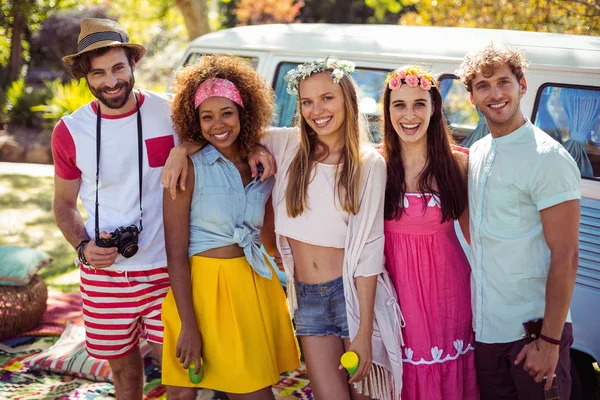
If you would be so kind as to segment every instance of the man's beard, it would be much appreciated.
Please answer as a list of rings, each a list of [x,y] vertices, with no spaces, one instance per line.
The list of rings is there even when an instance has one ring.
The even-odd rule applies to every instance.
[[[110,90],[125,88],[123,92],[119,97],[113,98],[108,98],[104,96],[105,90],[110,89],[105,85],[98,87],[100,88],[95,88],[88,83],[88,88],[89,86],[91,92],[102,104],[111,109],[119,109],[125,106],[133,89],[135,83],[135,79],[132,73],[129,82],[122,81],[118,81],[116,85],[112,88]]]

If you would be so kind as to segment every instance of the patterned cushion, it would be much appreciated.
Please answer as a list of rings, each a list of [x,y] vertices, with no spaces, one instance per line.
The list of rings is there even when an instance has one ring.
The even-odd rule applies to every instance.
[[[43,251],[31,248],[16,246],[3,246],[0,246],[0,285],[13,286],[22,286],[27,285],[39,269],[47,265],[52,261],[52,257]]]
[[[85,349],[85,331],[83,326],[67,323],[65,330],[54,346],[38,354],[32,355],[21,362],[33,369],[37,369],[64,374],[95,381],[113,381],[112,373],[107,360],[99,360],[89,356]],[[140,350],[143,356],[148,355],[151,350],[150,346],[146,340],[140,340]]]

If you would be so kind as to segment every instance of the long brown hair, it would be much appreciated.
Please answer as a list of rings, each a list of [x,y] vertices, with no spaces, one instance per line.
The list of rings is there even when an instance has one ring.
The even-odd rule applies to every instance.
[[[349,76],[344,76],[339,83],[343,94],[345,111],[344,132],[344,145],[336,173],[337,186],[336,191],[343,209],[349,213],[357,214],[359,210],[359,189],[361,173],[361,145],[367,141],[366,134],[359,121],[358,101],[356,89],[354,82]],[[312,179],[313,167],[317,159],[327,155],[329,150],[325,144],[319,140],[317,135],[302,116],[301,109],[301,102],[297,101],[296,114],[297,124],[300,129],[300,145],[288,170],[289,177],[286,192],[286,206],[289,217],[296,217],[302,214],[307,207],[307,188]]]
[[[432,101],[433,111],[427,131],[427,162],[418,179],[418,189],[421,194],[433,193],[439,197],[441,203],[442,217],[442,222],[453,219],[457,219],[464,211],[468,203],[466,177],[460,168],[458,161],[453,153],[451,146],[454,142],[443,115],[441,95],[436,85],[429,90]],[[384,136],[382,149],[387,168],[387,178],[384,213],[385,219],[400,219],[404,211],[404,204],[403,199],[406,193],[405,169],[402,160],[402,148],[399,136],[394,129],[390,117],[390,104],[391,90],[386,82],[382,92],[383,113],[382,126]]]

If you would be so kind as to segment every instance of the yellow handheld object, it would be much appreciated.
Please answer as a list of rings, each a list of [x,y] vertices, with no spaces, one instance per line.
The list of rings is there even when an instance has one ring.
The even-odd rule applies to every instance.
[[[198,384],[202,381],[203,377],[203,375],[202,366],[201,366],[198,374],[195,374],[195,365],[194,360],[190,362],[188,370],[190,382],[194,384]]]
[[[350,376],[352,376],[356,373],[359,363],[359,359],[358,355],[354,352],[345,352],[341,357],[340,363],[348,372]]]

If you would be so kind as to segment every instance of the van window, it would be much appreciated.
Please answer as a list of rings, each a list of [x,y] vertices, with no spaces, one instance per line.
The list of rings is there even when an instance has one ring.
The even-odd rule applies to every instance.
[[[379,123],[379,117],[382,111],[382,106],[380,102],[382,88],[386,77],[390,70],[371,69],[363,68],[357,68],[352,76],[356,81],[360,91],[360,103],[359,107],[360,111],[366,115],[368,119],[370,131],[374,141],[379,142],[381,138]],[[288,94],[286,90],[288,84],[284,79],[288,71],[296,67],[298,63],[283,62],[278,65],[273,84],[276,98],[274,126],[292,126],[294,122],[293,120],[296,108],[296,98]]]
[[[457,143],[464,147],[469,147],[474,143],[489,133],[485,119],[479,110],[471,103],[469,95],[464,85],[455,75],[442,75],[439,79],[440,91],[443,103],[443,111],[449,127]]]
[[[584,178],[591,178],[600,177],[600,88],[557,84],[543,84],[537,93],[534,111],[534,124],[543,130],[556,140],[563,144],[565,148],[574,158]]]
[[[191,52],[188,56],[185,61],[184,60],[183,66],[191,65],[195,64],[199,60],[202,55],[209,55],[210,53]],[[256,57],[247,56],[239,55],[234,55],[237,57],[247,61],[252,67],[255,71],[258,64],[258,58]]]

